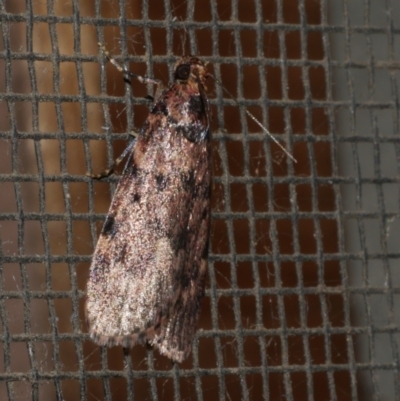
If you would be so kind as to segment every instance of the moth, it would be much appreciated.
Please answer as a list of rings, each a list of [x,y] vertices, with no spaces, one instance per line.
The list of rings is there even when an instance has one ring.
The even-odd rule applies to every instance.
[[[186,56],[176,62],[174,67],[173,82],[164,90],[158,81],[136,76],[141,82],[158,84],[159,88],[148,116],[135,141],[127,150],[129,156],[116,190],[93,255],[87,286],[86,313],[91,338],[99,345],[131,347],[138,343],[148,343],[173,361],[182,362],[190,353],[193,339],[196,332],[200,306],[204,293],[210,226],[211,161],[210,140],[210,106],[206,94],[206,81],[209,75],[205,64],[198,57]],[[119,66],[130,77],[135,76]]]

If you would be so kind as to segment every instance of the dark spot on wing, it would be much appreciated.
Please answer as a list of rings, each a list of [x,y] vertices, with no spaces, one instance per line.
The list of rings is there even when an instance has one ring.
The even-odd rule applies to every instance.
[[[104,275],[104,273],[108,272],[109,268],[110,262],[109,258],[105,255],[101,253],[98,253],[98,254],[94,256],[90,273],[90,278],[96,282],[97,282],[103,279]]]
[[[135,193],[133,197],[133,201],[135,202],[139,202],[141,198],[141,195],[137,193]]]
[[[153,107],[151,111],[151,114],[162,114],[166,116],[168,115],[168,110],[166,105],[164,101],[159,101],[161,102],[156,103]]]
[[[154,225],[155,231],[161,235],[165,234],[165,227],[164,220],[161,218],[157,217],[156,216],[152,222]]]
[[[183,187],[184,190],[188,192],[192,190],[194,186],[195,182],[194,171],[192,170],[188,172],[189,173],[183,172],[181,173],[180,176]]]
[[[109,236],[114,237],[117,231],[117,227],[115,223],[115,219],[114,216],[110,215],[108,215],[105,221],[101,234],[105,236]]]
[[[180,277],[179,283],[181,287],[181,288],[186,289],[191,283],[191,277],[187,274],[182,274]]]
[[[175,126],[178,122],[178,120],[171,115],[168,115],[167,117],[167,121],[168,125]],[[177,126],[178,132],[180,127],[178,127]]]
[[[208,216],[208,209],[207,207],[203,209],[202,216],[201,215],[202,220],[206,219]]]
[[[187,239],[187,235],[186,230],[181,230],[177,239],[176,240],[175,248],[175,252],[178,253],[178,251],[185,248],[186,246]]]
[[[189,110],[193,113],[197,115],[200,120],[200,116],[205,113],[205,109],[201,96],[191,96],[189,102]]]
[[[177,132],[184,136],[186,139],[193,143],[200,143],[201,141],[208,140],[208,131],[200,120],[195,121],[195,119],[193,122],[187,125],[179,125],[175,127]]]
[[[125,243],[120,251],[118,255],[118,262],[123,263],[125,262],[125,258],[127,253],[127,244]]]
[[[162,174],[158,174],[155,176],[156,182],[156,187],[158,191],[162,191],[166,188],[167,184],[167,177]]]

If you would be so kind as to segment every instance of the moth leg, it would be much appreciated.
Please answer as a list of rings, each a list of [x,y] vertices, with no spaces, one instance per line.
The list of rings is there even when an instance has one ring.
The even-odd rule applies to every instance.
[[[109,176],[120,163],[124,160],[128,153],[130,153],[136,141],[136,139],[139,134],[135,132],[131,132],[130,135],[134,137],[135,139],[131,141],[122,153],[113,163],[110,168],[106,170],[99,174],[96,174],[86,173],[86,177],[87,176],[94,179],[99,179],[104,178]]]
[[[140,82],[144,84],[152,84],[157,85],[157,93],[161,92],[164,88],[164,85],[161,80],[149,78],[144,76],[141,76],[131,72],[124,66],[123,66],[114,59],[106,49],[105,46],[98,42],[100,49],[111,63],[124,75],[124,77],[129,83],[132,86],[131,78],[135,78]]]

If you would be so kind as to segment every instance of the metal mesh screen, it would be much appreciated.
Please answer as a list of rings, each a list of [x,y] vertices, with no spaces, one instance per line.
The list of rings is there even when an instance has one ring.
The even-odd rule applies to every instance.
[[[10,400],[329,400],[400,400],[400,252],[399,142],[400,4],[397,0],[164,0],[72,0],[60,1],[0,0],[0,328],[0,400]],[[145,120],[149,103],[144,97],[153,90],[140,84],[125,85],[119,73],[98,53],[98,40],[133,71],[169,81],[173,61],[186,52],[200,56],[240,104],[240,108],[211,82],[208,91],[213,113],[213,213],[207,291],[191,356],[179,366],[142,345],[127,351],[119,347],[107,349],[94,345],[88,337],[84,309],[85,287],[92,254],[119,175],[95,182],[84,174],[103,170],[120,154],[131,132]],[[243,113],[246,106],[297,159],[295,164]]]

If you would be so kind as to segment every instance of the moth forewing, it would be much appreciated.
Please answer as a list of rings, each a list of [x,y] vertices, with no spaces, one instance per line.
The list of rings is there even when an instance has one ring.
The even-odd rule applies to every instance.
[[[86,310],[91,338],[100,345],[121,345],[125,347],[147,342],[174,361],[180,362],[188,356],[196,330],[200,306],[204,293],[204,283],[206,270],[210,221],[210,191],[211,185],[210,144],[210,108],[204,89],[208,73],[203,62],[196,57],[186,56],[177,62],[174,69],[174,82],[157,97],[138,136],[116,190],[93,256],[87,288]]]

